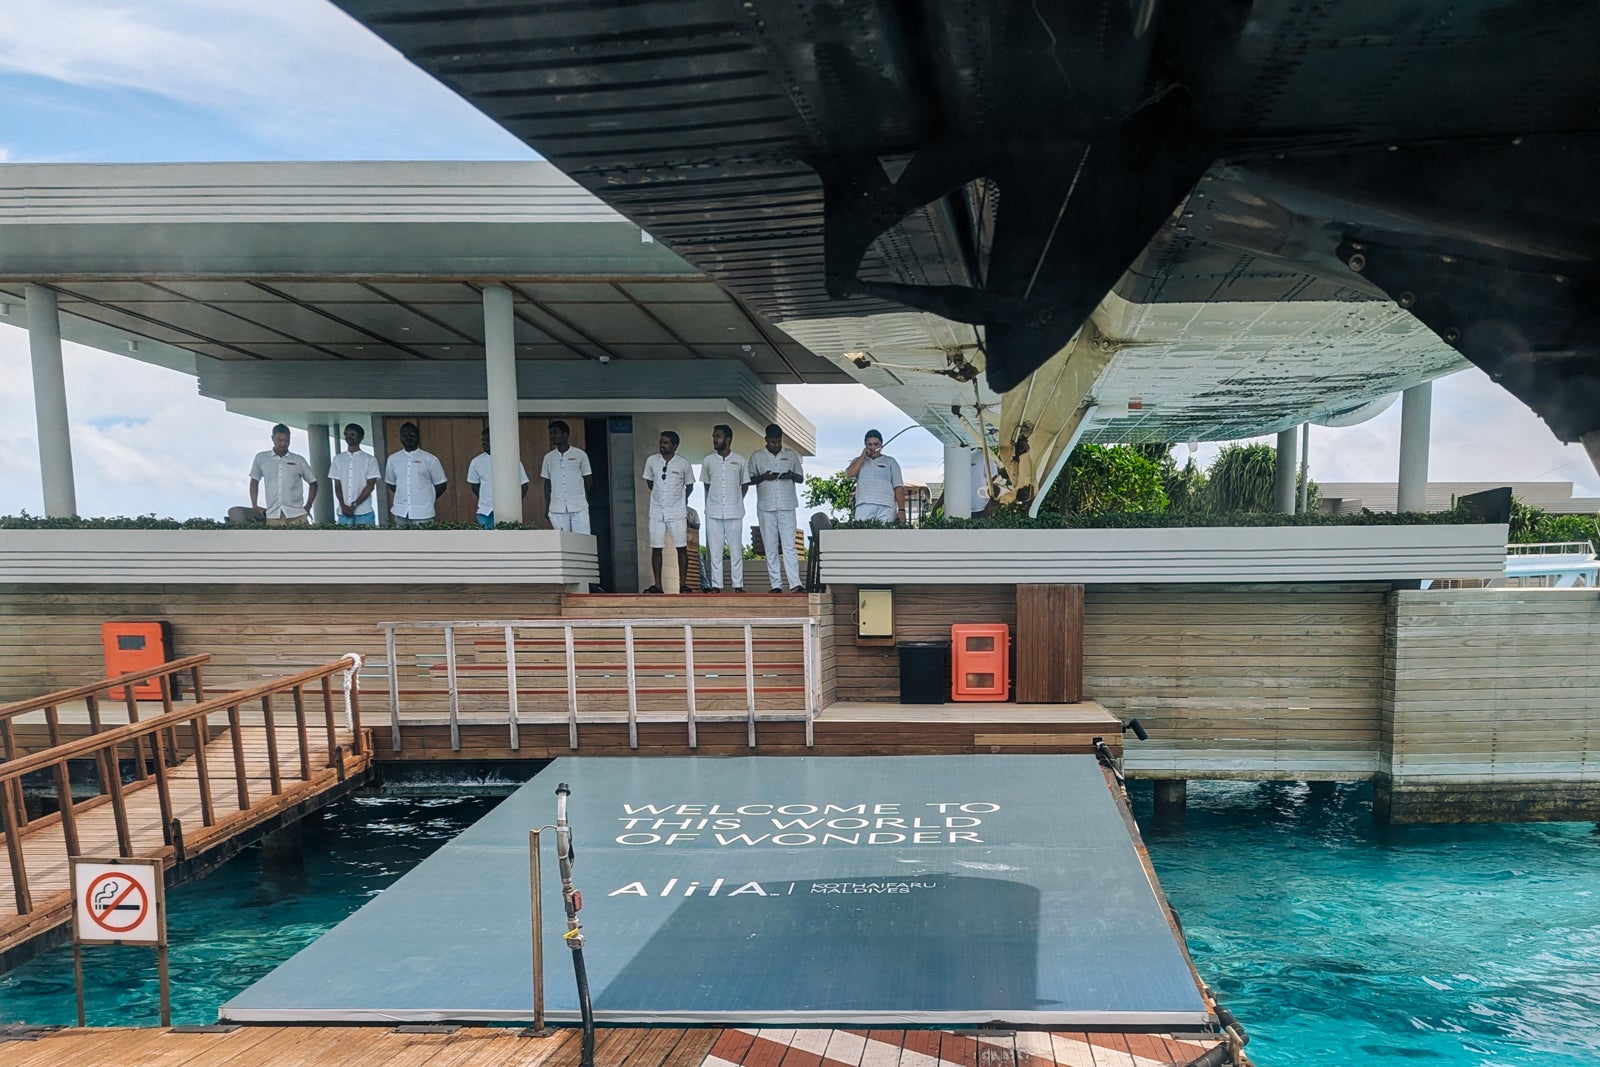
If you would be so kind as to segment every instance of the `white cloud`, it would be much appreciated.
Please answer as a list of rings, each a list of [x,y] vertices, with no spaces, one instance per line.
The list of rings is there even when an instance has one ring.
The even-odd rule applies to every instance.
[[[780,392],[816,426],[817,455],[807,463],[807,474],[826,475],[844,469],[861,451],[863,434],[870,428],[878,429],[888,439],[901,430],[906,431],[888,444],[885,450],[899,461],[906,479],[917,482],[943,481],[943,445],[886,398],[859,384],[780,386]]]
[[[1496,384],[1480,370],[1470,369],[1434,382],[1431,426],[1429,476],[1431,481],[1573,481],[1576,495],[1600,495],[1600,478],[1581,445],[1564,445],[1526,405]],[[1309,469],[1312,480],[1393,482],[1397,479],[1401,406],[1398,402],[1374,419],[1356,426],[1339,429],[1312,426]],[[1196,458],[1202,465],[1211,462],[1221,445],[1202,445]],[[1188,454],[1182,446],[1174,453],[1181,464]],[[1275,438],[1252,438],[1274,444]]]
[[[78,511],[85,516],[158,514],[163,516],[223,518],[229,506],[248,502],[247,482],[250,458],[268,444],[270,424],[227,412],[220,402],[199,396],[192,377],[67,342],[63,347]],[[0,471],[0,514],[42,513],[43,503],[26,332],[12,327],[0,327]]]
[[[86,88],[142,92],[215,113],[290,152],[307,152],[323,159],[352,137],[367,145],[383,139],[392,146],[389,158],[448,154],[528,158],[530,150],[326,0],[165,0],[158,4],[115,4],[100,0],[9,0],[0,7],[0,69]]]

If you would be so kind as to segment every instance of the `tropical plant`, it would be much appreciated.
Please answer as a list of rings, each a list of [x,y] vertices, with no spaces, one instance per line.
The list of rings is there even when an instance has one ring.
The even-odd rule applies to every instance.
[[[1172,470],[1163,472],[1163,487],[1169,499],[1169,511],[1188,514],[1202,514],[1209,508],[1208,481],[1205,473],[1191,457],[1180,470],[1173,463]]]
[[[1595,516],[1566,514],[1555,515],[1513,499],[1511,509],[1508,538],[1511,543],[1589,542],[1592,548],[1600,545],[1600,515]]]
[[[827,506],[835,520],[850,518],[853,509],[855,480],[848,478],[842,471],[830,476],[814,476],[806,478],[806,507]]]
[[[1074,450],[1063,475],[1045,502],[1044,509],[1076,515],[1158,512],[1166,510],[1168,503],[1158,463],[1135,447],[1079,444]]]
[[[1208,511],[1221,513],[1234,512],[1270,512],[1275,510],[1274,481],[1278,455],[1271,446],[1259,443],[1246,445],[1231,443],[1221,450],[1207,472]]]

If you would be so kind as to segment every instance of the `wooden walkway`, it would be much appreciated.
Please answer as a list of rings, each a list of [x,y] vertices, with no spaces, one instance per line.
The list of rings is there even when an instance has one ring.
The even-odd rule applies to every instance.
[[[70,856],[158,858],[162,861],[170,883],[201,873],[256,838],[358,787],[371,775],[371,737],[358,738],[333,709],[333,698],[324,686],[320,723],[308,716],[304,688],[338,669],[336,665],[194,707],[179,707],[164,715],[57,745],[45,751],[0,764],[0,809],[7,831],[0,839],[11,862],[0,865],[0,970],[62,940],[71,918]],[[109,767],[120,769],[131,754],[138,778],[131,782],[101,782],[101,795],[74,801],[68,810],[21,822],[17,814],[18,783],[30,769],[53,770],[59,798],[69,761],[95,759],[103,780]],[[281,709],[272,727],[242,725],[236,699],[269,702],[274,693],[294,698],[295,710]],[[202,757],[176,761],[174,736],[207,737]]]
[[[885,702],[839,701],[821,709],[813,725],[814,746],[806,746],[804,721],[764,718],[755,725],[756,746],[750,747],[745,716],[700,715],[695,746],[690,748],[683,713],[639,715],[637,748],[631,748],[625,710],[591,714],[578,728],[579,748],[572,750],[566,722],[520,722],[517,748],[512,750],[505,715],[463,717],[458,727],[460,749],[452,749],[447,715],[414,709],[403,717],[401,750],[394,750],[388,729],[374,731],[379,761],[419,761],[541,759],[572,755],[901,755],[1003,753],[1093,754],[1093,740],[1099,736],[1114,753],[1122,752],[1121,721],[1092,700],[1076,704],[956,703],[941,705],[903,705]]]
[[[618,1028],[601,1030],[597,1036],[595,1067],[1183,1067],[1218,1043],[1219,1039],[1155,1034],[939,1031]],[[578,1067],[582,1033],[572,1028],[546,1038],[529,1038],[510,1028],[463,1028],[447,1033],[419,1033],[372,1027],[258,1027],[221,1032],[187,1033],[163,1029],[72,1029],[40,1034],[35,1040],[0,1043],[0,1058],[10,1067],[121,1067],[137,1064],[183,1067],[495,1067]]]

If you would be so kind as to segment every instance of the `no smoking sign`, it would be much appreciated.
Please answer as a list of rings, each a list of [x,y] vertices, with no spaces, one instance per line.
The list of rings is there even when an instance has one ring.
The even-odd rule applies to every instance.
[[[80,942],[114,942],[138,944],[159,944],[163,943],[161,915],[161,871],[158,863],[133,861],[120,862],[79,860],[74,864],[74,891],[77,934]]]

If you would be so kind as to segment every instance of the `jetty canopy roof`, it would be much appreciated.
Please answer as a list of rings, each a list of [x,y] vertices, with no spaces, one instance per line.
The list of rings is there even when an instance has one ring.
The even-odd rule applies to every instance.
[[[908,5],[881,0],[682,0],[545,5],[454,0],[335,0],[377,34],[811,349],[856,373],[949,441],[971,437],[955,405],[1004,404],[1002,451],[1031,438],[1032,462],[1066,440],[1218,440],[1348,413],[1383,395],[1477,362],[1541,415],[1563,441],[1600,433],[1600,320],[1593,314],[1600,221],[1591,181],[1599,158],[1600,20],[1583,4],[1361,0],[1337,4],[957,2]]]
[[[249,415],[305,421],[311,413],[399,410],[424,397],[438,410],[483,411],[484,285],[497,282],[512,289],[520,395],[566,412],[653,411],[671,413],[697,433],[730,416],[751,431],[776,420],[803,453],[815,450],[814,428],[775,388],[779,383],[847,383],[849,376],[790,337],[546,162],[349,162],[343,163],[0,165],[0,321],[26,326],[25,286],[35,282],[55,289],[66,339],[196,375],[202,391]]]

